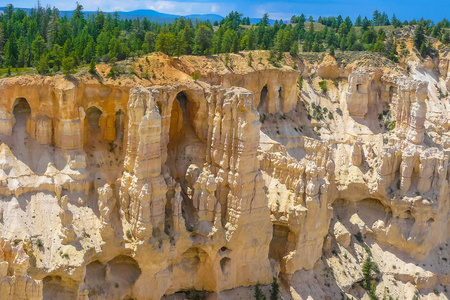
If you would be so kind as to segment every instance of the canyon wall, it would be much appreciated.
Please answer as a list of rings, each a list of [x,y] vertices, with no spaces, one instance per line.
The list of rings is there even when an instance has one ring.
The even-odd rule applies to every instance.
[[[449,182],[448,127],[447,98],[439,98],[429,82],[400,72],[393,67],[387,71],[380,68],[342,67],[328,54],[316,65],[298,58],[294,69],[285,64],[280,68],[261,66],[222,73],[161,55],[153,55],[173,69],[190,74],[191,70],[200,70],[200,81],[186,79],[165,84],[143,82],[122,84],[117,82],[97,83],[92,78],[22,77],[0,80],[0,230],[1,299],[157,299],[193,289],[217,293],[243,286],[269,283],[278,275],[289,288],[283,291],[286,297],[302,300],[300,278],[326,264],[332,265],[333,253],[350,251],[361,263],[367,255],[359,244],[374,250],[380,248],[418,264],[429,259],[448,242],[450,235],[448,191]],[[449,284],[449,266],[417,271],[429,275],[426,285],[422,276],[407,280],[420,289]],[[359,275],[352,279],[336,278],[338,290],[355,295]],[[445,61],[438,63],[440,74],[436,79],[441,89],[446,88],[447,66]],[[392,273],[397,278],[411,278],[397,270]],[[318,82],[327,82],[328,92],[321,90]],[[313,299],[323,299],[319,292]]]

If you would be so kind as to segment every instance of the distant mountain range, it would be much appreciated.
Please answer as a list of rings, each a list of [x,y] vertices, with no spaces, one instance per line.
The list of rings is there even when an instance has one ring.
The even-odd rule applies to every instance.
[[[146,18],[153,22],[164,23],[171,23],[177,18],[182,17],[179,15],[167,14],[159,12],[154,10],[146,9],[139,9],[141,10],[128,11],[130,12],[119,11],[119,16],[123,19],[127,19]],[[190,14],[183,17],[193,20],[198,18],[200,21],[204,21],[208,20],[213,23],[216,21],[220,22],[224,17],[216,14]],[[71,17],[74,11],[60,11],[60,15],[63,16]],[[250,22],[255,24],[259,22],[261,18],[250,18]],[[84,11],[85,15],[89,15],[98,13],[96,11]],[[19,8],[25,10],[28,14],[31,9],[29,8]],[[269,21],[272,26],[275,20],[270,19]],[[3,13],[4,7],[0,7],[0,13]]]

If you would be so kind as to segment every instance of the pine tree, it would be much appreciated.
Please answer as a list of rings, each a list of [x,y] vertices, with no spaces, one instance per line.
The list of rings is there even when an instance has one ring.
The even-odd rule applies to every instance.
[[[0,51],[3,51],[4,41],[4,36],[2,28],[0,26]]]
[[[17,64],[18,53],[18,49],[15,37],[15,33],[10,36],[10,39],[6,42],[4,52],[5,65],[12,66],[10,67],[15,67]]]
[[[334,57],[335,55],[335,49],[333,45],[331,45],[329,51],[330,51],[330,55]]]
[[[268,13],[265,13],[262,18],[261,17],[260,24],[262,24],[264,26],[268,26],[269,24],[269,17]]]
[[[396,17],[394,13],[391,20],[391,22],[395,29],[396,28],[397,28],[401,26],[401,23]]]
[[[340,44],[340,49],[341,51],[345,51],[346,49],[347,44],[347,40],[345,36],[343,37],[342,38]]]
[[[153,52],[155,48],[156,37],[154,33],[150,31],[145,34],[145,38],[144,38],[148,46],[148,52]]]
[[[371,289],[372,281],[372,271],[377,272],[379,271],[377,265],[371,259],[370,255],[368,255],[362,266],[363,280],[363,286],[366,290],[370,290]]]
[[[312,52],[320,52],[320,48],[318,42],[315,41],[312,46]]]
[[[391,47],[391,50],[388,57],[390,60],[396,63],[398,63],[399,59],[398,61],[397,43],[394,41]]]
[[[168,32],[161,31],[156,38],[156,45],[155,49],[156,51],[161,52],[165,54],[170,55],[172,54],[172,50],[175,40],[175,39],[172,33]]]
[[[195,34],[194,43],[193,54],[198,55],[205,55],[210,54],[210,53],[212,49],[212,40],[213,34],[212,30],[208,27],[203,24],[199,26],[198,27]]]
[[[258,282],[255,286],[255,292],[254,294],[255,300],[265,300],[265,297],[261,290],[260,285]]]
[[[67,57],[62,60],[62,65],[63,73],[67,76],[73,73],[73,72],[75,68],[75,61],[73,57],[71,56]]]
[[[443,34],[442,39],[442,43],[446,44],[450,43],[450,33],[447,29]]]
[[[299,44],[297,40],[294,40],[290,48],[290,52],[289,50],[291,56],[294,57],[298,57],[299,51]]]
[[[424,43],[423,44],[422,43],[420,47],[420,51],[419,51],[421,56],[424,57],[425,57],[426,53],[426,47]]]
[[[29,60],[29,47],[27,47],[27,43],[26,38],[25,36],[21,36],[18,41],[18,48],[19,52],[18,55],[18,67],[24,67],[28,64]]]
[[[425,35],[425,31],[424,26],[422,22],[419,22],[416,27],[415,29],[414,36],[414,44],[417,49],[422,49],[422,44],[423,46],[426,40]],[[421,50],[420,50],[421,52],[423,51]]]
[[[362,26],[362,22],[361,15],[360,15],[356,18],[354,26],[358,26],[358,27]]]
[[[106,32],[108,31],[102,31],[99,35],[97,39],[96,53],[96,57],[101,58],[106,55],[109,51],[109,47],[110,35]],[[66,43],[64,46],[64,50],[66,47]],[[64,51],[65,53],[67,52],[65,51]]]
[[[36,67],[37,70],[39,74],[43,75],[48,74],[49,70],[48,62],[45,54],[42,54]]]
[[[89,67],[89,72],[91,75],[95,75],[97,74],[95,61],[92,57]]]
[[[248,35],[244,35],[241,40],[240,45],[240,49],[243,50],[250,50],[249,43],[249,37]]]
[[[34,63],[37,64],[41,58],[41,57],[44,53],[46,47],[44,39],[38,34],[32,43],[31,48],[31,55],[32,53]]]
[[[271,285],[271,289],[270,300],[278,300],[279,298],[279,286],[278,282],[277,277],[273,277],[273,281]]]
[[[221,47],[221,52],[223,53],[227,53],[236,52],[232,50],[234,50],[234,46],[235,40],[236,39],[238,38],[236,33],[234,30],[228,29],[225,33],[223,39]]]
[[[85,62],[89,62],[93,60],[95,58],[96,54],[96,48],[95,43],[92,37],[91,38],[85,49],[83,53],[83,59]]]

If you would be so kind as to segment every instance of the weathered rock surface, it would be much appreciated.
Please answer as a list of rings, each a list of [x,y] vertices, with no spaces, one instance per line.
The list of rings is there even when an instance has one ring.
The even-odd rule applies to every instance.
[[[340,298],[341,291],[359,299],[368,296],[356,283],[362,279],[361,265],[369,255],[380,267],[380,281],[375,291],[381,298],[386,288],[413,296],[416,288],[423,295],[449,284],[448,243],[450,237],[449,206],[449,155],[450,137],[447,104],[420,74],[420,68],[436,71],[441,89],[448,88],[448,60],[418,63],[409,77],[394,68],[362,68],[356,63],[344,66],[328,54],[315,66],[305,59],[292,59],[288,54],[281,69],[267,64],[268,52],[254,52],[262,58],[260,64],[248,68],[245,54],[233,56],[234,72],[225,68],[220,61],[205,57],[172,59],[162,55],[150,55],[150,60],[158,63],[170,82],[124,80],[124,85],[110,80],[101,85],[93,79],[82,77],[69,81],[61,77],[20,77],[0,81],[0,298],[13,299],[175,299],[177,292],[193,289],[216,293],[259,283],[270,284],[274,275],[281,277],[283,296],[297,299]],[[229,291],[222,293],[224,299],[238,299],[238,295]],[[194,82],[189,76],[194,71],[200,71],[200,81]],[[327,81],[328,91],[324,94],[317,83]],[[300,75],[304,76],[302,91],[296,86]]]

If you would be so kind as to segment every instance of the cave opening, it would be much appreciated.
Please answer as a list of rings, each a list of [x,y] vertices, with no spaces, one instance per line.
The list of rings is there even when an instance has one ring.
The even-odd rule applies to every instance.
[[[122,141],[124,137],[125,121],[126,117],[124,112],[120,109],[116,112],[115,117],[115,125],[116,137],[116,141]]]
[[[60,276],[53,276],[49,275],[42,279],[43,285],[43,299],[76,299],[77,293],[77,282],[69,278],[63,278]]]
[[[14,126],[14,130],[21,130],[25,131],[26,125],[29,118],[31,114],[31,108],[28,102],[25,98],[17,98],[15,102],[13,109],[13,115],[16,120],[16,122]]]
[[[391,103],[393,99],[394,93],[396,93],[395,88],[394,86],[390,86],[389,89],[389,102]]]
[[[102,114],[102,111],[96,107],[94,106],[90,107],[86,110],[86,117],[88,121],[89,126],[91,130],[99,129],[99,121]]]
[[[85,143],[99,141],[101,140],[100,124],[99,123],[102,112],[100,109],[94,106],[90,106],[86,111],[85,128]]]
[[[165,207],[165,216],[164,231],[167,235],[171,236],[173,232],[174,223],[173,222],[173,218],[172,199],[175,195],[173,194],[175,194],[173,190],[168,190],[167,193],[166,199],[167,197],[167,199]]]
[[[357,84],[356,86],[356,90],[357,92],[361,92],[361,87],[362,85],[361,84]]]
[[[114,153],[119,156],[115,158],[117,165],[121,166],[123,162],[125,152],[122,150],[126,148],[125,141],[125,135],[126,117],[125,113],[120,109],[116,111],[114,120],[115,134],[115,138],[114,142],[109,143],[109,151]]]
[[[221,270],[223,274],[227,274],[230,266],[231,264],[231,259],[229,257],[225,257],[220,260],[220,262]]]
[[[133,285],[139,278],[142,272],[140,267],[136,260],[127,255],[120,255],[103,264],[98,261],[92,262],[86,266],[86,273],[84,281],[89,292],[89,296],[91,296],[95,299],[132,299],[130,293]]]
[[[290,249],[290,241],[293,234],[287,226],[279,224],[273,224],[273,236],[269,248],[269,257],[273,259],[281,264],[283,257],[289,253]]]
[[[193,246],[183,253],[181,261],[173,267],[173,276],[180,279],[179,286],[185,287],[191,287],[195,289],[200,289],[205,291],[210,290],[215,290],[216,286],[216,273],[212,267],[213,262],[209,254],[200,247],[197,246]],[[185,274],[190,274],[190,276],[185,276]],[[222,263],[226,264],[226,260]]]
[[[191,118],[194,113],[195,105],[189,101],[187,95],[183,92],[179,92],[173,102],[170,120],[168,152],[168,166],[171,172],[172,177],[177,180],[180,180],[184,177],[189,166],[193,160],[192,155],[186,151],[190,141],[198,139],[195,133]]]
[[[262,88],[260,96],[260,101],[258,107],[258,111],[265,110],[266,104],[268,100],[268,86],[266,85]]]
[[[84,150],[87,154],[86,159],[87,165],[91,170],[95,170],[99,172],[91,173],[93,177],[98,179],[103,178],[103,171],[105,166],[112,166],[112,162],[110,156],[113,152],[104,139],[102,135],[101,120],[103,113],[97,106],[91,106],[86,110],[86,114],[84,122]],[[96,194],[95,189],[91,189],[92,193]]]
[[[185,92],[181,91],[177,95],[173,102],[171,110],[169,133],[169,140],[167,148],[168,153],[166,165],[172,178],[181,185],[182,209],[182,214],[185,220],[186,227],[189,231],[193,231],[195,220],[195,209],[192,200],[188,194],[188,184],[186,178],[187,171],[190,165],[202,166],[206,159],[206,145],[197,134],[194,125],[194,118],[198,108],[196,103],[190,100]],[[173,213],[173,209],[169,204],[166,208],[166,233],[170,232],[169,227],[171,223],[170,219]]]
[[[283,93],[283,91],[282,87],[280,87],[277,92],[278,98],[281,102],[282,99]]]

